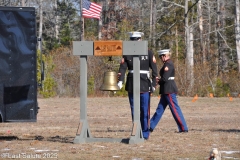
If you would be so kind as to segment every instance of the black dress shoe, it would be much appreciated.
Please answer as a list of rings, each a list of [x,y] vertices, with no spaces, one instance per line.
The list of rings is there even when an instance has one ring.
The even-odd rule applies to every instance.
[[[153,132],[153,129],[151,128],[148,129],[150,130],[148,131]]]
[[[189,131],[187,130],[182,130],[184,131],[179,131],[179,133],[185,133]]]

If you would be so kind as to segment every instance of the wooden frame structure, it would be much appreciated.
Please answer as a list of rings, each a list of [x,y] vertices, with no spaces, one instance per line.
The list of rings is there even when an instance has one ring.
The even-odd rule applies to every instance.
[[[76,136],[73,143],[101,142],[121,142],[125,143],[134,144],[144,142],[144,138],[143,138],[141,125],[140,118],[140,62],[139,55],[147,55],[148,51],[148,45],[147,41],[94,41],[96,42],[90,41],[73,41],[73,55],[76,55],[80,56],[80,120],[77,131]],[[93,56],[93,55],[97,56],[124,55],[133,55],[134,74],[133,72],[134,91],[133,93],[134,99],[134,116],[132,130],[130,138],[94,138],[91,134],[87,118],[87,60],[87,56]]]

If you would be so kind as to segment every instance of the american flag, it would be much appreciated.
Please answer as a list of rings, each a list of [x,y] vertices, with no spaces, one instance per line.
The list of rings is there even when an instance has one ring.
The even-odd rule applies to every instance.
[[[95,3],[91,2],[88,0],[82,0],[82,17],[87,18],[93,18],[100,19],[100,13],[102,9],[102,6],[99,5]]]

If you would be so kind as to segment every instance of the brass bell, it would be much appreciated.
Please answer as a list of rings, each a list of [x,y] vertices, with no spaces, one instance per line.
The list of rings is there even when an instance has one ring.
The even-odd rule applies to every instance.
[[[120,90],[119,86],[117,84],[117,73],[113,71],[108,71],[104,73],[103,83],[100,88],[100,90],[105,91],[115,91]]]

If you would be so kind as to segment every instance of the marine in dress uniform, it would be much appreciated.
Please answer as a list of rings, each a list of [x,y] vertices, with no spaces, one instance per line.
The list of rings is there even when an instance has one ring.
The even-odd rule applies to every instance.
[[[156,58],[151,50],[148,50],[148,55],[140,56],[140,109],[140,118],[143,135],[144,139],[148,139],[149,135],[149,130],[150,108],[150,93],[154,91],[156,86],[157,74]],[[122,83],[123,83],[126,71],[128,68],[128,72],[126,82],[125,89],[128,93],[129,101],[131,109],[132,119],[133,120],[134,113],[133,98],[133,74],[134,70],[133,65],[133,56],[129,55],[126,55],[122,57],[118,74],[119,78],[118,86],[122,89]],[[130,40],[135,41],[140,41],[143,34],[142,32],[129,32]],[[149,69],[153,70],[150,78],[150,74]]]
[[[157,81],[160,86],[159,94],[161,94],[161,97],[157,108],[156,111],[150,121],[150,131],[153,131],[160,120],[168,104],[169,106],[172,114],[177,124],[179,132],[188,132],[188,128],[184,117],[180,107],[178,103],[176,95],[178,91],[176,84],[174,80],[175,76],[175,72],[174,65],[171,59],[170,58],[171,53],[169,49],[164,49],[166,50],[162,50],[158,51],[159,56],[162,60],[164,64],[160,70],[159,75],[160,73],[160,79]]]

